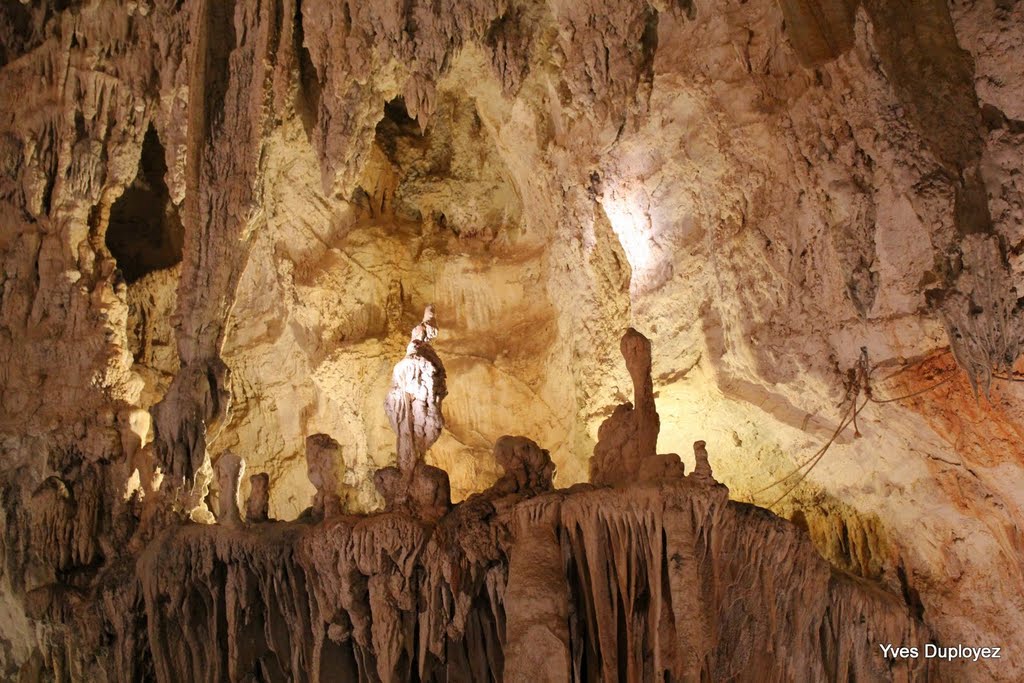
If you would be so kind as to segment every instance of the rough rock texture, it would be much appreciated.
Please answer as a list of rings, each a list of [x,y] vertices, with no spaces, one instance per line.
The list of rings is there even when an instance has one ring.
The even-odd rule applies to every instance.
[[[809,674],[816,680],[925,680],[930,667],[923,662],[888,662],[876,655],[876,642],[919,642],[929,636],[900,598],[830,569],[800,529],[762,510],[729,501],[723,486],[693,477],[675,483],[550,493],[550,463],[537,446],[523,437],[506,437],[501,448],[516,472],[525,473],[532,488],[500,484],[461,503],[433,526],[394,512],[362,517],[340,516],[320,524],[278,523],[243,529],[198,525],[176,526],[163,531],[140,557],[133,575],[108,591],[127,611],[102,613],[99,624],[111,636],[90,653],[77,641],[70,646],[90,680],[349,680],[353,681],[454,680],[717,680],[759,672],[758,680],[792,680]],[[86,617],[70,613],[70,623]]]
[[[216,472],[218,487],[218,500],[216,516],[217,523],[227,526],[238,526],[242,521],[239,496],[240,484],[245,471],[245,463],[239,456],[229,451],[221,454],[216,464]]]
[[[245,518],[247,522],[263,522],[269,520],[269,475],[266,473],[258,473],[250,477],[250,493],[246,503],[246,514]]]
[[[415,465],[423,460],[431,446],[439,439],[444,426],[442,403],[447,393],[445,370],[441,361],[430,343],[438,334],[435,324],[433,306],[428,306],[425,312],[423,322],[414,329],[404,358],[396,364],[392,374],[392,383],[384,402],[384,408],[396,436],[397,465],[405,473],[411,472]]]
[[[340,444],[328,435],[315,433],[306,439],[306,455],[309,479],[316,491],[312,506],[312,512],[319,519],[336,516],[344,511],[346,495],[341,483],[344,472],[343,450]]]
[[[590,461],[590,482],[597,484],[613,485],[641,481],[663,481],[684,476],[684,466],[676,454],[657,454],[656,450],[660,423],[655,404],[651,374],[652,358],[650,341],[631,327],[622,338],[620,348],[633,384],[634,403],[620,404],[599,429],[597,443]]]
[[[447,393],[445,369],[431,343],[438,333],[433,305],[428,305],[421,323],[413,329],[405,357],[396,364],[392,374],[392,383],[384,402],[384,409],[396,437],[396,466],[382,468],[374,474],[374,483],[385,502],[385,509],[390,512],[403,511],[418,517],[435,520],[443,516],[451,505],[450,484],[447,472],[425,463],[427,452],[440,436],[444,425],[442,402]]]
[[[703,475],[685,445],[703,438],[716,474],[735,498],[767,506],[800,525],[828,564],[896,592],[941,643],[989,644],[1024,652],[1024,381],[1024,100],[1024,3],[995,0],[468,1],[42,0],[0,3],[0,342],[0,488],[4,570],[0,580],[0,677],[80,679],[167,677],[170,663],[228,674],[227,661],[260,661],[262,678],[292,656],[276,631],[273,648],[237,658],[197,631],[183,635],[196,660],[149,645],[170,608],[135,565],[163,537],[182,551],[179,601],[221,633],[229,565],[245,576],[250,557],[281,601],[295,577],[269,580],[301,540],[331,524],[381,552],[364,557],[335,546],[338,578],[322,614],[373,576],[376,605],[401,619],[368,620],[361,598],[345,597],[362,671],[403,672],[429,665],[448,641],[408,620],[418,564],[402,550],[477,523],[486,505],[459,507],[434,524],[397,515],[367,518],[339,516],[319,526],[269,524],[267,531],[178,527],[182,517],[209,523],[222,495],[213,467],[230,450],[268,485],[252,517],[297,520],[317,492],[307,477],[306,438],[329,434],[343,449],[349,514],[381,507],[373,473],[396,464],[393,433],[383,410],[392,369],[428,301],[447,317],[437,345],[448,375],[443,428],[424,465],[446,471],[453,499],[467,501],[503,476],[492,451],[507,432],[527,434],[548,449],[560,488],[585,481],[605,420],[629,422],[619,404],[648,400],[617,359],[622,328],[629,324],[652,339],[651,387],[661,413],[654,451],[681,453],[687,471]],[[501,642],[505,658],[550,656],[552,676],[607,666],[573,646],[603,636],[570,582],[530,609],[530,576],[552,577],[569,527],[559,492],[507,513],[508,524],[537,532],[505,566],[520,608],[507,609],[504,636],[493,606],[460,612],[477,640],[443,660],[496,669],[486,643]],[[845,579],[837,589],[806,590],[807,628],[828,594],[827,641],[874,604]],[[1017,658],[952,666],[955,680],[1019,680],[1024,673]],[[826,679],[870,663],[845,650],[819,659]],[[485,581],[477,565],[500,545],[466,548],[459,581]],[[603,513],[639,540],[648,531],[616,503]],[[675,494],[637,493],[633,506],[667,506]],[[615,656],[614,668],[634,666],[641,640]],[[706,665],[727,677],[733,659],[714,655]],[[821,578],[824,564],[785,557]],[[429,554],[433,575],[451,544]],[[311,614],[286,604],[288,618]]]

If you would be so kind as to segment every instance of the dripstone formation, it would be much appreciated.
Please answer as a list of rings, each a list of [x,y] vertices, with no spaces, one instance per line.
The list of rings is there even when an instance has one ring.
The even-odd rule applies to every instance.
[[[684,476],[684,466],[676,454],[658,455],[656,451],[660,422],[655,406],[653,383],[651,378],[652,356],[650,341],[631,327],[622,338],[620,348],[633,384],[634,402],[619,405],[614,412],[599,428],[597,444],[590,462],[590,481],[597,484],[617,485],[639,481],[662,481]]]
[[[1024,1],[977,0],[3,0],[0,8],[0,681],[359,681],[1024,680],[1024,68]],[[879,644],[917,646],[1002,647],[1003,658],[942,662],[886,658]]]
[[[387,467],[375,472],[374,483],[385,500],[387,511],[400,510],[429,519],[437,519],[447,511],[451,504],[450,487],[447,472],[425,463],[424,458],[428,450],[440,437],[444,424],[441,404],[447,393],[445,370],[431,343],[438,333],[432,305],[427,305],[422,322],[413,329],[405,357],[394,368],[391,385],[384,407],[397,439],[397,467]]]
[[[686,477],[677,456],[656,456],[652,451],[659,420],[650,391],[650,341],[631,328],[623,337],[622,352],[634,381],[636,405],[621,405],[603,426],[594,453],[594,483],[557,491],[550,454],[525,436],[502,436],[494,446],[493,459],[504,472],[492,486],[453,506],[447,500],[447,474],[422,462],[433,439],[405,442],[435,426],[444,392],[444,371],[426,337],[414,337],[385,405],[398,436],[398,465],[377,472],[386,510],[369,516],[348,514],[337,491],[343,466],[340,444],[324,434],[308,439],[309,476],[317,491],[305,522],[267,522],[265,479],[255,479],[243,526],[236,498],[245,463],[228,451],[215,463],[220,490],[216,524],[175,523],[156,534],[134,564],[124,563],[100,573],[95,594],[68,593],[56,583],[28,594],[34,617],[48,624],[64,647],[59,660],[44,659],[38,671],[59,661],[72,667],[57,672],[70,679],[190,681],[551,681],[746,680],[756,672],[759,680],[926,680],[930,669],[924,661],[888,662],[875,656],[876,642],[916,642],[930,636],[899,597],[829,569],[802,530],[764,510],[729,501],[727,489],[713,479],[704,442],[693,444],[698,467]],[[75,534],[74,510],[59,502],[70,495],[57,481],[39,501],[53,510],[40,529]],[[88,634],[103,623],[109,639],[89,645]],[[59,549],[62,538],[37,539],[35,547]],[[68,566],[75,557],[48,555],[50,566]]]

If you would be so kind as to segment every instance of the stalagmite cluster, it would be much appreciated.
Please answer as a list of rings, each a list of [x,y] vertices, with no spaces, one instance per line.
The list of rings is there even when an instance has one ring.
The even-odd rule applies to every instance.
[[[1024,180],[1024,1],[974,0],[11,0],[0,3],[0,557],[0,681],[360,681],[1019,680],[1024,677]],[[888,655],[880,645],[1001,647],[1002,658],[940,660]]]
[[[109,641],[90,656],[85,635],[97,617],[85,595],[75,599],[38,588],[30,597],[34,616],[82,628],[65,633],[63,660],[76,668],[57,672],[69,678],[125,680],[409,681],[728,680],[761,672],[771,680],[926,680],[930,669],[926,662],[890,662],[876,655],[874,642],[908,642],[929,638],[928,631],[899,597],[830,570],[803,531],[765,511],[729,501],[727,489],[712,478],[703,441],[694,445],[698,466],[692,475],[642,479],[622,474],[614,486],[583,485],[556,491],[550,454],[525,436],[504,436],[496,442],[493,457],[504,472],[492,486],[447,510],[418,505],[422,460],[391,470],[397,479],[412,475],[407,502],[367,516],[346,513],[336,490],[341,448],[327,435],[315,435],[307,442],[310,478],[317,489],[310,518],[299,522],[266,522],[264,484],[253,486],[247,525],[241,525],[236,491],[245,464],[228,451],[216,463],[220,499],[216,525],[174,524],[157,533],[134,565],[106,577],[100,588],[101,621],[110,629]],[[71,520],[82,516],[57,503],[70,494],[56,483],[39,502],[52,510],[33,548],[52,548],[46,560],[58,569],[90,557],[54,554],[70,544],[58,532],[88,538]],[[624,337],[623,352],[640,392],[649,385],[650,341],[631,328]],[[618,414],[608,424],[629,427],[625,435],[610,427],[601,431],[629,458],[651,444],[650,435]],[[654,403],[637,393],[641,424],[659,422]],[[595,457],[609,454],[609,442],[595,446]]]
[[[150,653],[157,678],[164,680],[359,680],[651,680],[726,679],[759,670],[775,680],[924,679],[928,668],[923,662],[891,665],[876,657],[874,641],[903,642],[927,637],[897,598],[831,573],[804,535],[784,521],[726,501],[725,491],[682,482],[676,484],[545,494],[527,499],[515,493],[463,502],[432,528],[390,513],[364,518],[343,517],[322,526],[287,525],[239,535],[214,527],[177,530],[141,560],[146,621],[160,645]]]

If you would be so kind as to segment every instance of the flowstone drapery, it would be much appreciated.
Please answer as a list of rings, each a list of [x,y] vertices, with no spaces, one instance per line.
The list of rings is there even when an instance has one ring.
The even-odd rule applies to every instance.
[[[929,632],[899,597],[832,570],[814,550],[805,531],[765,511],[729,501],[726,487],[714,481],[703,440],[694,443],[696,470],[685,478],[677,456],[659,456],[653,451],[659,422],[650,381],[650,342],[631,329],[621,345],[634,382],[636,406],[622,405],[603,426],[595,455],[595,481],[559,491],[553,487],[554,466],[548,451],[526,436],[501,436],[493,446],[493,459],[502,473],[491,486],[451,506],[445,471],[424,464],[423,456],[441,429],[440,407],[445,391],[443,367],[430,346],[437,327],[429,311],[398,367],[386,407],[395,427],[400,462],[375,474],[386,504],[383,512],[356,515],[346,512],[342,445],[324,433],[307,439],[308,474],[317,491],[311,508],[294,523],[267,520],[267,475],[254,475],[244,524],[237,506],[243,459],[227,450],[215,462],[219,495],[216,524],[197,524],[156,515],[147,534],[136,535],[137,559],[128,556],[99,574],[96,597],[70,590],[57,580],[115,550],[93,543],[103,507],[96,471],[72,488],[58,477],[48,479],[31,500],[32,535],[25,576],[49,578],[26,595],[26,607],[76,667],[65,680],[262,681],[397,683],[401,681],[550,682],[737,680],[755,670],[762,680],[925,680],[928,664],[913,660],[890,662],[876,655],[874,643],[924,642]],[[39,678],[45,665],[39,657],[26,676]],[[24,513],[9,505],[8,518]]]
[[[324,515],[307,515],[302,523],[173,527],[149,546],[139,562],[132,613],[116,615],[119,633],[131,633],[131,619],[148,623],[148,636],[131,666],[154,671],[158,680],[264,680],[389,682],[409,681],[562,682],[729,680],[926,680],[930,670],[923,660],[888,661],[877,655],[875,643],[924,642],[930,634],[898,597],[832,570],[814,551],[805,532],[761,509],[728,501],[728,489],[714,481],[703,440],[693,444],[697,465],[692,475],[681,477],[681,465],[664,468],[673,475],[656,480],[646,463],[673,463],[651,452],[658,417],[650,389],[650,343],[632,329],[624,337],[623,349],[636,385],[637,408],[623,407],[608,422],[596,455],[615,479],[556,491],[551,484],[554,467],[548,452],[526,436],[503,436],[494,444],[493,457],[504,473],[488,488],[451,507],[438,498],[445,472],[424,465],[416,445],[401,441],[424,426],[398,432],[400,452],[417,456],[376,474],[389,500],[386,511],[368,516],[329,512],[341,447],[323,434],[309,443],[310,471]],[[423,368],[415,355],[416,373],[396,370],[395,389],[414,394],[440,365]],[[408,407],[412,397],[388,403]]]

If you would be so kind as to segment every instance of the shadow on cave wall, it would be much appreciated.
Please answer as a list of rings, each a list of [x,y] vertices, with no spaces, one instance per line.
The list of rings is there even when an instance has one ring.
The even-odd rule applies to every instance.
[[[106,244],[127,282],[132,283],[151,272],[171,267],[181,261],[184,230],[176,207],[171,200],[164,178],[167,171],[163,147],[154,128],[150,126],[144,138],[138,175],[134,181],[112,205],[106,236]]]

